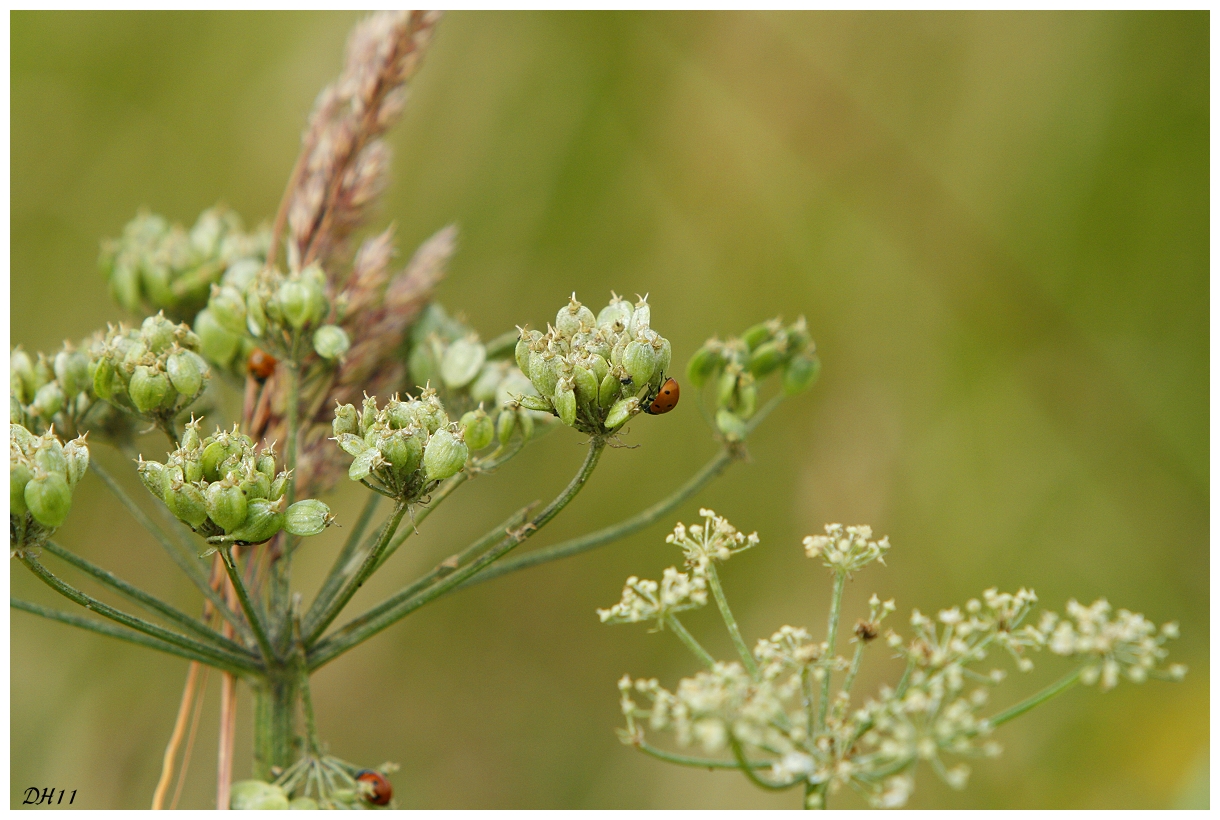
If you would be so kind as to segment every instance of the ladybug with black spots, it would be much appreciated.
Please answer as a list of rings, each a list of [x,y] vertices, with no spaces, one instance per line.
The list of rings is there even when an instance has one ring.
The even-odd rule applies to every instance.
[[[650,404],[645,408],[645,412],[654,415],[658,415],[667,413],[674,409],[679,401],[680,393],[679,383],[671,377],[664,381]]]
[[[392,799],[393,789],[387,778],[379,772],[367,769],[359,772],[355,778],[358,783],[366,784],[368,789],[363,796],[366,801],[376,806],[387,806]]]

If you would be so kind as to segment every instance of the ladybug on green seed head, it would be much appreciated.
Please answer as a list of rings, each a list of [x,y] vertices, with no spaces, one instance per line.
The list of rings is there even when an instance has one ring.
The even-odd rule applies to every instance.
[[[658,415],[667,413],[675,408],[679,400],[680,390],[678,382],[674,378],[670,377],[663,382],[652,402],[644,409],[647,414]]]

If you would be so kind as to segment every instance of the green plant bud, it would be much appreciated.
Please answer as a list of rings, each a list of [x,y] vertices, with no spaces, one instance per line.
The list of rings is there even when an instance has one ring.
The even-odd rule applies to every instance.
[[[126,263],[119,263],[114,266],[109,275],[109,290],[112,297],[115,301],[131,313],[137,312],[140,307],[141,290],[139,273],[136,269]]]
[[[644,298],[637,302],[629,320],[627,328],[629,334],[634,337],[641,331],[649,328],[650,318],[650,307]]]
[[[608,371],[606,375],[601,381],[599,388],[598,404],[602,410],[609,409],[618,399],[622,390],[622,385],[620,379],[616,373],[612,371]]]
[[[121,384],[116,384],[117,380],[116,372],[113,361],[109,358],[103,358],[98,360],[94,375],[93,385],[95,394],[105,400],[110,400],[114,395],[117,389],[121,389]]]
[[[417,408],[415,412],[420,423],[428,430],[429,434],[435,433],[439,429],[449,424],[449,419],[440,402],[433,391],[426,390],[421,394],[421,398],[416,404]]]
[[[807,389],[815,383],[820,373],[820,361],[816,356],[808,355],[797,355],[790,361],[784,371],[782,383],[784,394],[790,396],[796,395]]]
[[[146,347],[155,354],[159,354],[170,347],[174,341],[175,323],[165,318],[163,314],[159,313],[145,318],[141,326],[140,337]]]
[[[287,810],[290,806],[288,797],[280,787],[275,785],[256,780],[244,780],[233,783],[230,788],[230,810]]]
[[[274,479],[276,475],[276,461],[274,455],[267,451],[265,451],[256,458],[256,469],[270,480]]]
[[[300,280],[288,279],[281,283],[275,297],[279,308],[287,322],[296,330],[302,329],[313,317],[314,304],[313,297],[310,287]]]
[[[166,372],[173,387],[178,393],[189,398],[195,397],[202,391],[204,380],[207,376],[209,368],[205,360],[197,354],[188,350],[178,350],[170,355],[166,361]]]
[[[89,463],[89,453],[83,437],[69,441],[62,446],[66,463],[66,476],[70,486],[74,487],[86,473]]]
[[[34,384],[35,380],[33,361],[25,351],[18,347],[10,352],[10,382],[11,388],[20,395],[22,403],[28,403],[32,398],[36,389]]]
[[[272,501],[277,501],[284,496],[288,485],[289,479],[286,473],[281,473],[272,481],[268,495],[268,498]]]
[[[256,469],[250,469],[242,478],[240,485],[248,500],[267,498],[270,494],[271,478],[261,471]]]
[[[569,303],[557,312],[555,327],[562,335],[570,336],[580,331],[583,328],[593,328],[596,324],[596,320],[591,310],[580,303],[573,294]]]
[[[599,392],[599,383],[593,371],[581,365],[573,367],[573,387],[578,404],[583,407],[597,407]],[[600,360],[600,357],[595,357],[595,360]]]
[[[539,396],[523,395],[519,399],[520,405],[529,410],[551,413],[553,409],[551,403]]]
[[[717,426],[727,441],[741,441],[746,435],[746,426],[743,420],[727,409],[721,408],[717,413],[716,418]]]
[[[518,368],[523,372],[528,372],[529,365],[530,341],[526,331],[522,330],[521,334],[514,349],[514,355]]]
[[[657,362],[656,352],[650,344],[633,341],[627,345],[623,358],[623,365],[635,385],[640,386],[647,384],[651,381]]]
[[[220,325],[235,335],[243,335],[247,328],[247,317],[246,300],[242,293],[235,287],[231,286],[215,287],[206,307]]]
[[[476,340],[465,338],[456,341],[446,350],[441,363],[440,374],[442,382],[450,389],[458,389],[467,385],[474,379],[486,360],[486,349]]]
[[[198,452],[201,448],[201,442],[198,430],[198,422],[192,419],[192,422],[187,424],[180,439],[180,449],[186,452]]]
[[[239,347],[240,337],[221,325],[209,310],[205,309],[196,316],[194,330],[200,341],[200,350],[207,359],[226,367],[233,359]]]
[[[63,445],[56,439],[48,434],[40,439],[33,456],[34,465],[46,472],[59,474],[66,478],[68,470],[68,465]]]
[[[706,345],[697,350],[688,363],[686,372],[688,381],[697,388],[702,388],[721,366],[722,360],[719,352]]]
[[[555,359],[537,351],[531,351],[529,365],[528,376],[540,395],[547,396],[553,395],[558,381],[558,375],[555,365]]]
[[[209,517],[207,504],[204,493],[197,485],[184,482],[170,488],[164,497],[166,505],[177,518],[187,523],[194,529],[199,528]]]
[[[30,406],[30,413],[45,418],[49,418],[60,411],[64,405],[64,392],[57,381],[50,381],[38,389]]]
[[[24,495],[26,486],[33,476],[33,469],[23,460],[10,460],[10,516],[22,516],[27,512],[27,508]]]
[[[487,362],[469,388],[470,395],[473,401],[483,403],[490,404],[494,402],[497,387],[504,377],[507,367],[512,366],[505,362]]]
[[[31,515],[43,526],[52,529],[61,526],[68,516],[71,504],[71,490],[63,473],[57,472],[36,473],[26,484],[24,490],[24,501]]]
[[[621,426],[632,416],[637,412],[639,405],[639,398],[632,396],[620,400],[614,404],[607,415],[605,422],[605,427],[611,430]]]
[[[497,439],[501,445],[507,445],[511,439],[513,432],[515,431],[517,419],[517,412],[511,409],[504,409],[499,412],[496,422],[496,433]]]
[[[533,413],[527,410],[516,410],[517,423],[520,427],[523,441],[529,441],[533,436],[535,428],[535,423]]]
[[[128,394],[133,404],[140,413],[149,413],[163,406],[168,401],[173,399],[173,389],[169,379],[166,375],[155,368],[142,365],[137,367],[131,378],[128,389]]]
[[[267,324],[267,318],[262,300],[256,288],[249,288],[246,293],[246,327],[250,334],[256,337],[262,337],[266,330]],[[196,333],[202,337],[196,321]]]
[[[357,412],[353,405],[350,404],[338,405],[335,411],[335,418],[332,424],[332,428],[336,438],[345,434],[355,434],[359,427]]]
[[[183,483],[185,483],[184,472],[180,466],[175,464],[171,461],[165,465],[164,469],[160,471],[161,484],[157,495],[168,504],[170,496],[174,488]]]
[[[283,527],[289,534],[299,536],[311,536],[319,534],[332,523],[334,519],[327,505],[315,499],[306,499],[290,505],[284,514]]]
[[[317,802],[314,798],[306,796],[301,796],[291,800],[288,805],[288,810],[318,810],[319,806]]]
[[[460,440],[446,429],[439,429],[430,437],[424,452],[423,463],[425,476],[428,481],[442,480],[451,477],[462,470],[469,455],[467,445]]]
[[[395,474],[400,480],[404,480],[416,471],[420,463],[424,448],[422,435],[412,435],[405,431],[401,431],[386,437],[379,448],[382,455],[391,465]]]
[[[203,473],[201,460],[197,453],[193,453],[188,458],[184,460],[182,468],[184,475],[184,480],[188,482],[195,483],[200,482],[203,478]]]
[[[206,492],[207,512],[212,521],[223,530],[230,533],[245,523],[249,510],[249,504],[246,496],[238,486],[227,481],[217,481],[208,485]]]
[[[350,341],[345,331],[337,325],[328,324],[322,326],[315,331],[312,341],[314,349],[323,359],[332,360],[342,357],[350,347]]]
[[[572,381],[566,378],[559,381],[556,390],[554,402],[555,409],[562,423],[568,426],[574,426],[576,414],[576,401]]]
[[[489,416],[481,408],[464,414],[459,423],[463,433],[463,439],[470,451],[481,450],[490,445],[495,436],[495,426]]]
[[[740,338],[747,346],[751,352],[773,337],[778,329],[778,323],[774,320],[767,320],[753,326],[744,332]]]
[[[158,498],[163,498],[163,474],[165,470],[164,465],[154,461],[145,461],[141,459],[138,463],[137,471],[140,479],[147,489]]]
[[[719,378],[717,389],[717,407],[727,407],[731,405],[735,397],[739,372],[733,368],[729,368]]]
[[[750,418],[754,413],[756,408],[758,392],[756,382],[751,374],[743,374],[738,383],[736,409],[737,415],[744,419]]]
[[[425,385],[437,378],[438,366],[432,353],[430,345],[425,341],[415,344],[408,358],[408,367],[411,379],[416,385],[421,386]]]
[[[90,382],[88,371],[88,356],[81,351],[77,350],[63,350],[56,354],[53,367],[57,379],[66,395],[73,396],[78,393],[86,391]]]
[[[786,344],[782,344],[777,341],[767,341],[754,348],[750,358],[749,368],[751,373],[758,378],[764,377],[783,365],[787,357]]]
[[[609,304],[597,314],[597,327],[606,327],[611,326],[617,321],[621,321],[625,328],[632,314],[631,304],[618,297],[614,297]]]
[[[379,409],[375,397],[365,395],[360,416],[360,435],[365,436],[371,430],[379,415]]]
[[[230,456],[228,442],[220,439],[210,442],[203,450],[200,460],[203,476],[208,482],[218,482],[224,477],[221,472],[221,466]]]

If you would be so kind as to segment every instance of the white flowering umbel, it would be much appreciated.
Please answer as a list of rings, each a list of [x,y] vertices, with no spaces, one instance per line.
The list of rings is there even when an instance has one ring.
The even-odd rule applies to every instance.
[[[933,618],[914,610],[910,639],[888,631],[884,643],[907,662],[900,682],[853,706],[852,691],[867,646],[881,635],[882,621],[896,609],[893,601],[871,596],[868,615],[855,623],[851,658],[835,654],[842,586],[848,576],[881,559],[891,546],[886,538],[874,542],[869,526],[826,525],[826,534],[804,538],[805,552],[832,570],[833,588],[826,640],[818,641],[804,628],[785,626],[747,651],[719,584],[714,564],[758,543],[757,535],[745,536],[710,510],[701,510],[702,524],[678,525],[666,541],[684,549],[687,573],[668,568],[661,583],[630,578],[620,603],[598,613],[603,622],[655,622],[668,627],[707,668],[666,690],[656,679],[621,678],[618,687],[626,727],[619,732],[622,741],[664,761],[697,767],[737,769],[765,789],[803,788],[806,807],[825,807],[828,797],[848,786],[877,808],[902,807],[913,793],[918,765],[925,762],[949,787],[964,788],[971,771],[965,760],[997,756],[1002,748],[992,737],[995,728],[1082,681],[1112,688],[1123,675],[1136,683],[1151,677],[1178,681],[1186,672],[1181,665],[1158,668],[1167,654],[1163,643],[1177,636],[1176,623],[1157,628],[1142,616],[1121,609],[1115,616],[1104,598],[1088,608],[1070,600],[1067,618],[1045,612],[1036,626],[1026,623],[1038,598],[1029,589],[1007,594],[991,588],[962,606],[942,610]],[[979,668],[993,649],[1003,649],[1023,672],[1033,668],[1027,653],[1045,648],[1081,663],[1058,683],[1001,712],[986,714],[991,688],[1005,679],[1003,669]],[[715,660],[678,621],[677,613],[706,603],[706,590],[713,593],[740,659],[728,662]],[[645,731],[672,731],[678,747],[696,747],[701,757],[663,750],[647,741]]]

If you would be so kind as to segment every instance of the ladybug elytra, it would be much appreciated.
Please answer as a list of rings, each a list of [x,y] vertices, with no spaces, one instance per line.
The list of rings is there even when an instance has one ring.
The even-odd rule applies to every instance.
[[[271,376],[279,362],[275,357],[256,347],[251,352],[248,358],[247,365],[247,372],[261,382]]]
[[[392,787],[387,778],[379,772],[365,769],[359,772],[355,778],[357,782],[366,784],[371,788],[363,796],[366,801],[374,805],[383,806],[388,805],[392,797]]]
[[[663,414],[673,410],[679,401],[680,391],[678,382],[670,376],[662,385],[650,405],[646,408],[646,412],[653,415]]]

